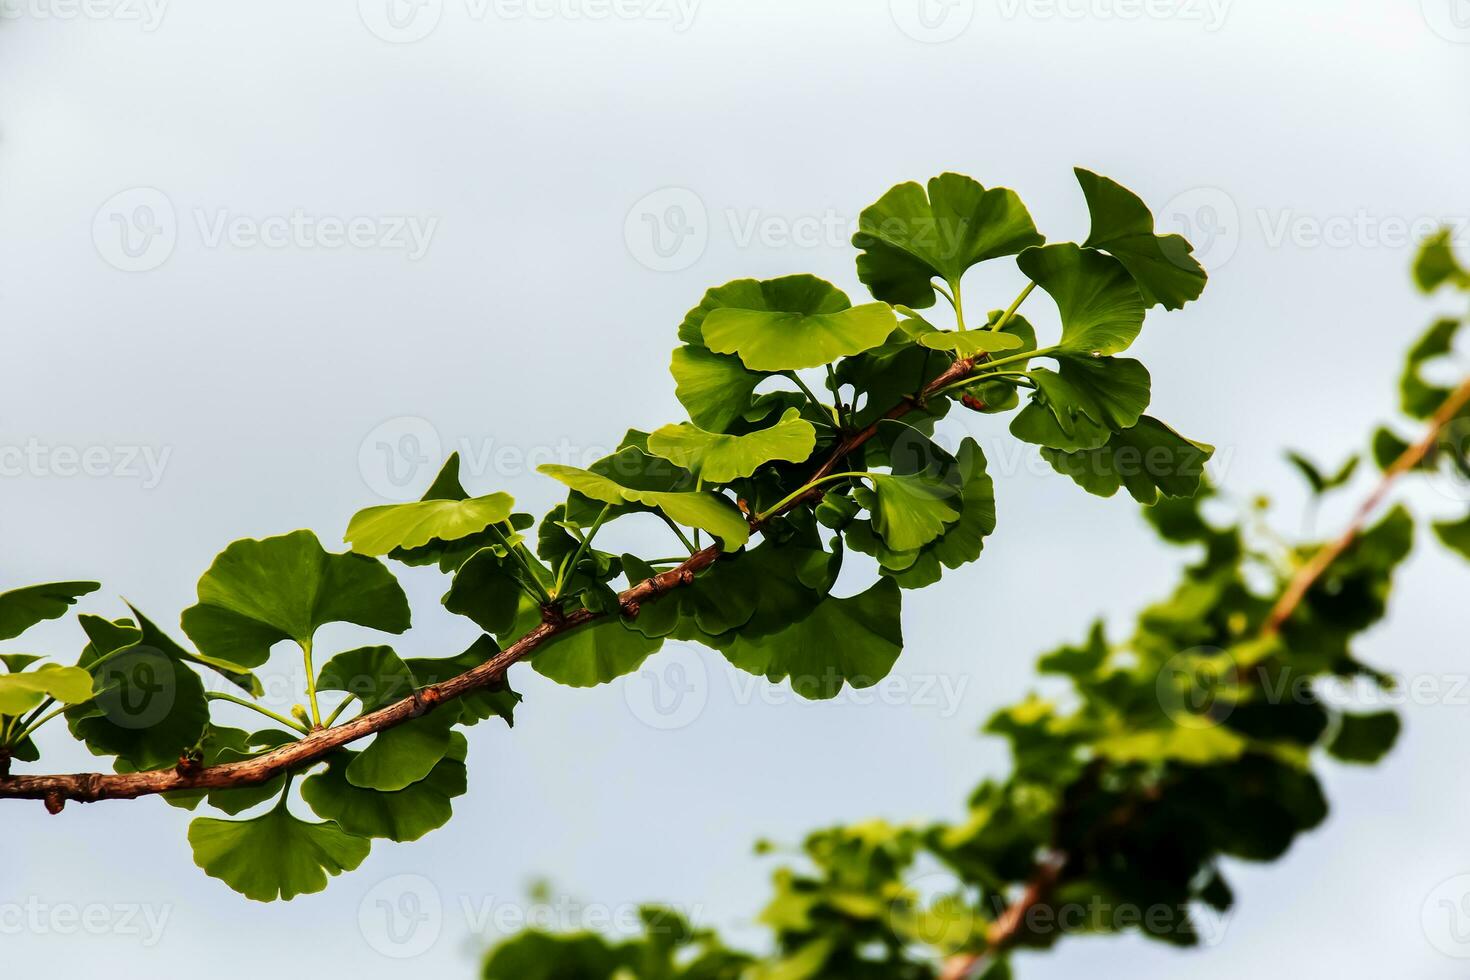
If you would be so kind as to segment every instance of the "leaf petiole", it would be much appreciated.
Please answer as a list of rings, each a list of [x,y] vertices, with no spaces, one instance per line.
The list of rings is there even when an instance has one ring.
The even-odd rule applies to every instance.
[[[867,472],[842,472],[828,475],[810,482],[788,495],[772,507],[757,515],[756,522],[763,523],[771,517],[782,512],[789,505],[814,489],[824,484],[844,479],[856,479],[867,478],[873,475]]]
[[[612,508],[612,504],[606,504],[586,534],[581,540],[578,548],[572,557],[570,562],[563,565],[552,591],[552,597],[559,595],[566,583],[566,579],[575,573],[576,567],[587,551],[598,532],[608,516]]]
[[[1015,316],[1020,307],[1036,287],[1037,283],[1033,279],[1023,290],[1011,305],[994,324],[990,325],[987,329],[994,331],[999,331],[1005,328]]]
[[[279,714],[247,700],[222,692],[208,692],[205,697],[211,701],[224,701],[250,709],[276,722],[304,735],[310,733],[308,729],[295,720]],[[312,693],[312,706],[315,710],[314,682],[308,682]]]

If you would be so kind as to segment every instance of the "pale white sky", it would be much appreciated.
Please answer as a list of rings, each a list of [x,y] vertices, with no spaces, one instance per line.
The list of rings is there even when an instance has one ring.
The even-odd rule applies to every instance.
[[[213,555],[231,540],[307,527],[336,542],[350,513],[433,473],[426,458],[461,447],[474,459],[473,489],[505,489],[540,514],[558,488],[528,472],[548,455],[574,462],[679,412],[665,366],[677,323],[706,287],[734,278],[811,271],[858,290],[846,226],[891,184],[952,169],[1019,190],[1049,238],[1082,237],[1087,224],[1073,164],[1120,179],[1196,240],[1215,277],[1201,302],[1178,314],[1154,313],[1136,350],[1153,370],[1156,414],[1220,449],[1220,476],[1239,493],[1272,492],[1291,521],[1302,499],[1279,454],[1289,444],[1336,462],[1390,411],[1400,353],[1431,315],[1407,281],[1412,227],[1468,215],[1470,20],[1462,0],[1162,0],[1143,6],[1120,0],[682,0],[523,0],[169,2],[2,0],[0,23],[0,309],[8,383],[0,394],[0,447],[34,447],[0,479],[1,586],[94,575],[108,586],[87,608],[116,613],[119,594],[172,624]],[[533,878],[615,920],[629,902],[664,899],[750,941],[771,865],[748,856],[758,836],[788,841],[835,820],[958,816],[969,787],[1005,766],[1001,745],[974,735],[988,712],[1032,688],[1034,657],[1104,615],[1119,623],[1170,585],[1180,559],[1152,544],[1126,500],[1099,501],[1028,465],[993,421],[974,420],[997,477],[1001,524],[982,561],[907,601],[907,651],[878,703],[805,704],[727,668],[719,658],[670,648],[649,668],[695,692],[673,716],[658,713],[648,679],[580,693],[516,672],[527,699],[514,733],[482,726],[471,733],[471,789],[449,826],[412,845],[378,844],[363,868],[292,904],[249,904],[193,868],[184,834],[188,815],[155,801],[70,808],[58,819],[29,804],[0,808],[0,908],[40,909],[42,927],[1,925],[7,971],[131,977],[339,975],[374,980],[413,970],[472,977],[480,927],[514,924]],[[1280,865],[1235,871],[1240,904],[1215,951],[1184,955],[1135,940],[1079,941],[1023,965],[1025,978],[1292,975],[1455,977],[1463,969],[1426,940],[1420,914],[1442,880],[1470,871],[1465,703],[1413,705],[1400,751],[1380,770],[1329,770],[1333,818]],[[1462,594],[1470,570],[1426,553],[1406,572],[1390,624],[1363,643],[1373,663],[1446,683],[1470,671]],[[459,651],[472,630],[435,608],[443,583],[428,573],[407,575],[417,627],[395,645],[414,657]],[[982,270],[969,290],[1000,306],[1015,294],[1015,270]],[[432,922],[408,937],[384,933],[384,906],[412,912],[415,899]],[[74,935],[65,909],[141,907]],[[74,622],[36,631],[38,650],[75,651]],[[52,765],[91,766],[58,732],[47,744]],[[277,690],[300,681],[285,657],[268,674]],[[344,629],[318,646],[364,639]]]

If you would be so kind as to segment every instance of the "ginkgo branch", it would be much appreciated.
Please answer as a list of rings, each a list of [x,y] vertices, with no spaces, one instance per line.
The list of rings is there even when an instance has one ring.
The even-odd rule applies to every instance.
[[[441,704],[499,683],[512,665],[530,656],[548,641],[606,615],[581,609],[541,624],[489,660],[462,674],[416,691],[412,695],[334,727],[317,728],[298,741],[249,759],[200,768],[182,764],[171,770],[153,770],[126,774],[12,775],[0,777],[0,798],[43,799],[49,811],[59,813],[69,799],[81,802],[133,798],[173,791],[227,789],[258,785],[282,773],[299,772],[349,744],[419,718]],[[676,567],[633,585],[619,594],[619,606],[625,616],[636,617],[641,606],[691,583],[717,560],[723,550],[718,542],[693,553]],[[752,530],[759,532],[765,522],[821,493],[820,482],[834,472],[840,462],[878,433],[877,421],[860,431],[844,437],[797,497],[793,497],[778,511],[770,511],[753,522]],[[919,400],[906,400],[890,409],[884,418],[895,419],[907,414],[922,400],[938,395],[958,379],[968,376],[984,354],[957,360],[925,388]]]

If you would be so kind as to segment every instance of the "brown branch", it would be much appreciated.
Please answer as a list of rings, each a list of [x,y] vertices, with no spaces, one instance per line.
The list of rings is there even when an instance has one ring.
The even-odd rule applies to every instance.
[[[1359,507],[1348,527],[1337,539],[1314,554],[1311,559],[1298,570],[1269,615],[1263,633],[1268,636],[1277,633],[1302,602],[1312,587],[1341,556],[1352,546],[1399,477],[1418,466],[1434,446],[1444,428],[1470,404],[1470,378],[1454,390],[1430,420],[1429,429],[1419,441],[1411,446],[1386,469],[1378,485]]]
[[[206,767],[179,766],[172,769],[123,774],[88,773],[64,775],[0,775],[0,798],[42,799],[51,813],[59,813],[66,801],[91,802],[107,799],[127,799],[173,791],[227,789],[261,784],[284,772],[298,771],[317,762],[343,746],[397,726],[433,710],[438,705],[500,682],[509,667],[525,658],[549,640],[603,616],[582,609],[550,622],[545,622],[489,660],[463,674],[426,687],[401,700],[331,728],[315,730],[298,741],[250,759]],[[711,566],[722,553],[716,543],[693,554],[680,565],[630,587],[619,595],[620,608],[629,616],[636,616],[641,606],[694,581],[695,575]],[[984,356],[959,360],[926,387],[921,394],[894,407],[884,418],[900,418],[944,387],[968,375]],[[834,471],[838,462],[876,435],[877,423],[842,438],[832,455],[810,477],[815,480]],[[789,503],[784,512],[821,493],[820,488]],[[760,531],[761,523],[752,521],[752,531]]]
[[[1294,575],[1262,627],[1261,636],[1274,635],[1292,615],[1315,583],[1355,542],[1398,478],[1417,467],[1433,448],[1444,428],[1470,404],[1470,379],[1465,379],[1450,395],[1430,420],[1427,432],[1387,467],[1379,483],[1355,512],[1347,529],[1330,544],[1322,548]],[[1030,910],[1045,903],[1061,882],[1066,863],[1065,855],[1053,851],[1040,862],[1021,895],[991,925],[986,934],[987,949],[983,952],[957,955],[944,964],[941,980],[970,980],[981,975],[994,961],[995,956],[1008,950],[1016,942]]]

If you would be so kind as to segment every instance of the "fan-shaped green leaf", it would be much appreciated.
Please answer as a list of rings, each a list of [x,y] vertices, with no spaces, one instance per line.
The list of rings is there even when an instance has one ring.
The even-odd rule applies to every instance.
[[[1453,251],[1453,232],[1446,227],[1425,241],[1417,255],[1413,270],[1414,279],[1420,290],[1426,293],[1432,292],[1447,283],[1461,289],[1470,289],[1470,271],[1461,266]]]
[[[1111,433],[1135,426],[1150,401],[1150,375],[1139,361],[1126,358],[1097,358],[1060,355],[1060,374],[1040,367],[1028,373],[1037,386],[1026,407],[1012,420],[1011,433],[1021,440],[1054,449],[1072,452],[1094,449],[1106,443]]]
[[[347,834],[333,823],[312,823],[296,818],[287,811],[284,798],[279,805],[263,815],[247,820],[196,819],[190,824],[188,835],[196,864],[208,875],[218,879],[248,898],[258,901],[290,900],[298,895],[324,891],[330,876],[356,869],[370,852],[370,841]]]
[[[749,522],[732,503],[716,494],[705,492],[673,492],[641,490],[626,486],[608,476],[589,470],[557,464],[543,464],[538,470],[588,498],[614,505],[633,503],[659,509],[677,523],[702,529],[719,538],[727,550],[738,550],[749,538]]]
[[[447,823],[452,815],[452,800],[467,792],[466,741],[463,735],[454,732],[448,752],[425,778],[401,790],[390,792],[362,789],[352,784],[346,774],[358,754],[346,749],[329,757],[326,771],[309,777],[302,785],[302,795],[318,816],[336,823],[346,832],[356,837],[388,839],[399,842],[416,840]]]
[[[175,765],[183,751],[197,745],[203,737],[210,715],[200,677],[175,654],[176,646],[145,643],[142,631],[126,620],[112,622],[85,614],[78,619],[91,641],[78,662],[93,675],[93,699],[67,709],[66,718],[71,732],[95,754],[118,756],[120,769],[146,770]]]
[[[386,555],[398,549],[415,549],[434,541],[453,542],[484,531],[492,525],[503,523],[509,519],[514,506],[514,499],[503,492],[464,500],[427,500],[410,503],[372,507],[359,512],[350,521],[345,537],[355,553],[372,556]]]
[[[1023,339],[1013,333],[978,329],[961,331],[936,331],[925,333],[917,338],[919,344],[929,349],[949,351],[962,358],[972,358],[981,353],[997,353],[1021,350],[1023,346]]]
[[[92,698],[92,676],[84,669],[45,663],[25,672],[0,674],[0,715],[18,716],[37,707],[49,697],[62,704],[76,704]]]
[[[1088,492],[1108,498],[1124,486],[1139,503],[1153,504],[1160,494],[1171,497],[1190,497],[1198,491],[1204,472],[1204,464],[1213,456],[1213,447],[1186,439],[1158,420],[1144,415],[1136,426],[1111,435],[1105,445],[1085,452],[1069,453],[1043,447],[1042,453],[1056,470],[1071,477]]]
[[[746,368],[758,371],[776,372],[818,367],[881,345],[895,328],[897,321],[892,309],[882,302],[825,313],[785,310],[723,308],[711,312],[703,324],[704,344],[715,353],[737,355]]]
[[[696,426],[712,431],[723,431],[749,409],[753,392],[766,376],[746,370],[738,357],[714,353],[701,346],[684,346],[674,350],[670,370],[676,382],[675,394]]]
[[[25,587],[0,594],[0,640],[13,639],[40,622],[61,617],[81,597],[99,589],[101,584],[93,582],[64,582]]]
[[[519,582],[517,565],[509,557],[487,547],[476,553],[457,570],[450,589],[443,598],[443,605],[452,613],[465,616],[485,630],[497,634],[507,630],[514,620],[522,588]]]
[[[1191,244],[1178,234],[1156,235],[1153,215],[1140,198],[1114,181],[1077,167],[1075,173],[1085,195],[1091,216],[1091,231],[1084,245],[1105,251],[1117,258],[1134,278],[1147,306],[1161,304],[1168,309],[1178,309],[1201,295],[1207,280],[1206,272],[1193,256]]]
[[[356,554],[330,554],[324,550],[313,533],[305,530],[263,540],[246,539],[233,543],[220,554],[198,584],[199,603],[183,612],[183,628],[204,654],[251,668],[267,661],[272,644],[288,638],[308,645],[317,629],[328,622],[347,622],[392,633],[402,633],[411,625],[407,600],[392,574],[377,560]]]
[[[647,446],[651,454],[668,460],[694,473],[708,483],[722,484],[754,474],[759,467],[772,461],[801,462],[810,457],[816,442],[816,429],[794,409],[788,409],[775,425],[743,435],[731,435],[711,432],[686,424],[664,426],[650,434]]]
[[[733,665],[774,682],[789,678],[794,691],[807,699],[830,699],[838,694],[844,684],[857,688],[871,687],[888,675],[902,648],[900,588],[887,578],[856,597],[823,599],[807,617],[774,634],[753,637],[741,631],[722,651]]]
[[[1454,319],[1441,319],[1433,324],[1409,351],[1400,383],[1401,403],[1402,410],[1412,417],[1422,419],[1431,417],[1451,394],[1449,389],[1425,380],[1421,371],[1426,364],[1451,353],[1456,335],[1462,322]]]
[[[347,781],[358,788],[391,792],[399,791],[426,778],[445,756],[451,745],[453,729],[459,718],[459,705],[452,702],[441,706],[431,713],[378,733],[369,745],[353,758],[344,771]]]
[[[606,683],[632,672],[662,646],[662,639],[649,637],[625,624],[617,616],[598,620],[560,635],[545,644],[531,659],[532,666],[539,673],[558,683],[573,687],[591,687]]]
[[[719,310],[730,309],[758,311],[800,313],[816,315],[841,312],[852,307],[849,298],[829,282],[810,275],[800,274],[768,280],[740,279],[708,290],[697,307],[689,311],[679,329],[679,339],[684,343],[708,347],[704,334],[704,326],[710,314]]]
[[[1060,351],[1082,355],[1106,355],[1118,353],[1127,348],[1139,334],[1145,317],[1146,308],[1142,295],[1128,270],[1115,258],[1069,243],[1027,249],[1017,260],[1021,270],[1050,295],[1059,307],[1062,324]]]
[[[1044,241],[1019,197],[1008,188],[987,189],[969,177],[948,173],[929,180],[927,189],[915,182],[899,184],[861,214],[853,245],[864,252],[858,259],[858,276],[878,300],[918,308],[932,307],[937,297],[931,281],[936,276],[955,288],[966,270],[987,259],[1014,254]]]

